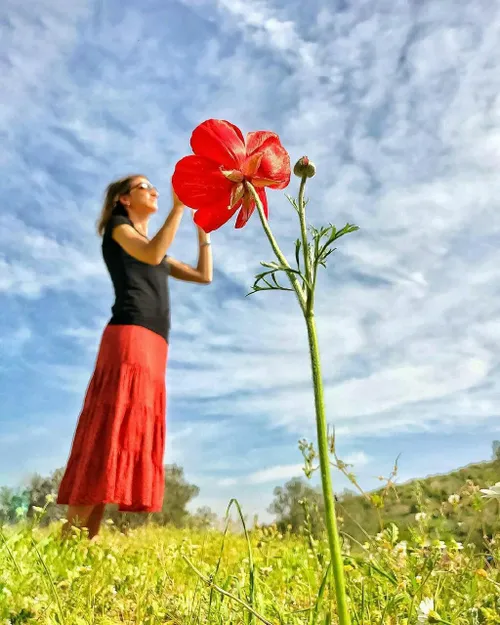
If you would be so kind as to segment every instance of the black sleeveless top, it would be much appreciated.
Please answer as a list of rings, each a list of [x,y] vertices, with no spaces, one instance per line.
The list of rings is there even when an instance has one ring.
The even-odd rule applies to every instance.
[[[109,324],[114,325],[137,325],[148,329],[164,337],[167,343],[169,339],[170,323],[170,303],[168,283],[169,267],[165,257],[161,264],[154,266],[140,261],[129,255],[112,237],[113,230],[116,226],[124,224],[133,225],[129,217],[123,214],[114,214],[106,226],[102,242],[102,254],[114,287],[115,299]]]

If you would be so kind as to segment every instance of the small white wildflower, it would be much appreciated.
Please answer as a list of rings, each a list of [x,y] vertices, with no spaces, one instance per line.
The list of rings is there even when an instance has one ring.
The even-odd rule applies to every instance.
[[[407,554],[407,541],[402,541],[398,543],[394,546],[394,551],[397,555],[405,557]]]
[[[114,521],[110,518],[105,520],[105,524],[109,526],[113,526],[114,525]]]
[[[427,514],[424,512],[418,512],[420,513],[416,513],[415,518],[416,521],[419,522],[423,521],[427,518]]]
[[[444,551],[445,549],[446,551],[446,544],[444,541],[440,540],[437,540],[435,544],[437,548]]]
[[[32,510],[38,514],[40,514],[44,512],[44,509],[38,506],[33,506]]]
[[[460,499],[460,495],[458,494],[453,494],[448,497],[448,503],[455,505],[459,503]]]
[[[418,610],[418,622],[427,622],[429,614],[434,608],[434,600],[431,598],[426,598],[421,601]]]
[[[429,621],[429,616],[434,610],[434,600],[431,598],[426,598],[421,601],[418,610],[418,622],[425,623]]]
[[[12,597],[12,592],[6,587],[5,586],[2,590],[3,593],[8,597]]]
[[[112,564],[116,564],[116,558],[111,554],[107,554],[106,559],[110,561]]]
[[[485,489],[481,489],[484,498],[493,499],[500,499],[500,482],[497,482],[496,484],[490,487]]]
[[[114,585],[112,585],[109,587],[109,591],[114,597],[117,593],[117,591]]]
[[[463,548],[464,548],[462,543],[452,539],[452,540],[450,543],[451,548],[456,550],[459,551],[463,550]]]
[[[51,504],[49,503],[53,503],[56,501],[56,497],[55,493],[50,493],[46,495],[46,503]]]

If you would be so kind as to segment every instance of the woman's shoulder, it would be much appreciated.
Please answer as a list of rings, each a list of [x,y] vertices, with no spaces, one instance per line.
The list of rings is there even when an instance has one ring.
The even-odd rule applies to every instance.
[[[104,232],[104,238],[111,238],[114,229],[118,226],[126,224],[127,225],[133,225],[130,219],[127,215],[116,214],[111,216],[111,217],[106,225]]]

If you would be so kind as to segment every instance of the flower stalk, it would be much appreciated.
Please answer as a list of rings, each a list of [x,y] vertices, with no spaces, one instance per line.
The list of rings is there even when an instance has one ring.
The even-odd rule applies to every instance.
[[[307,228],[305,214],[305,203],[304,201],[305,187],[307,180],[307,176],[305,173],[301,179],[299,191],[298,210],[301,231],[302,243],[302,248],[303,252],[307,294],[306,307],[306,316],[312,314],[314,302],[314,285],[312,277],[311,257],[309,251],[309,245],[307,235]]]
[[[328,448],[328,436],[324,398],[324,392],[321,369],[319,346],[314,315],[312,311],[306,315],[306,321],[308,336],[315,401],[316,420],[320,469],[325,509],[326,525],[331,558],[339,621],[339,625],[350,625],[350,617],[348,613],[343,560],[341,552],[341,543],[337,523]]]
[[[296,276],[279,246],[271,230],[267,219],[265,215],[262,203],[255,189],[251,183],[247,182],[246,184],[248,189],[253,197],[256,203],[262,225],[266,235],[274,252],[284,271],[288,273],[289,278],[303,312],[306,310],[306,297],[300,285]]]
[[[340,536],[338,531],[329,457],[328,435],[320,355],[314,311],[315,274],[317,266],[328,254],[328,245],[339,236],[356,228],[349,230],[347,226],[344,230],[338,233],[333,226],[322,231],[315,231],[315,245],[316,255],[313,259],[307,235],[304,194],[308,174],[305,170],[301,176],[298,204],[296,208],[299,216],[304,262],[303,289],[300,285],[296,274],[301,271],[294,272],[277,244],[267,221],[262,203],[254,187],[247,182],[248,188],[255,201],[264,230],[274,252],[280,263],[282,270],[286,272],[301,304],[307,329],[314,395],[320,468],[323,494],[325,506],[325,517],[337,605],[339,625],[350,625],[351,621],[348,607]],[[327,233],[327,243],[320,247],[321,238]]]

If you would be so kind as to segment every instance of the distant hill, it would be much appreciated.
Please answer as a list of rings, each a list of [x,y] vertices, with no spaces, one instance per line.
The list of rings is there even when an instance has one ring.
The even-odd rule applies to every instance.
[[[362,542],[367,540],[362,530],[372,535],[377,533],[380,527],[379,514],[385,524],[393,522],[400,528],[403,537],[408,534],[408,528],[416,524],[415,515],[421,511],[426,512],[432,533],[443,539],[451,535],[458,540],[481,544],[483,534],[491,534],[500,531],[500,503],[492,502],[487,504],[478,491],[500,481],[500,458],[493,461],[472,464],[449,473],[410,481],[390,489],[385,494],[383,489],[368,494],[377,501],[379,496],[384,500],[383,507],[377,508],[363,496],[348,492],[343,493],[339,498],[339,516],[343,517],[342,530]],[[460,501],[454,505],[447,500],[453,495],[460,495]]]

